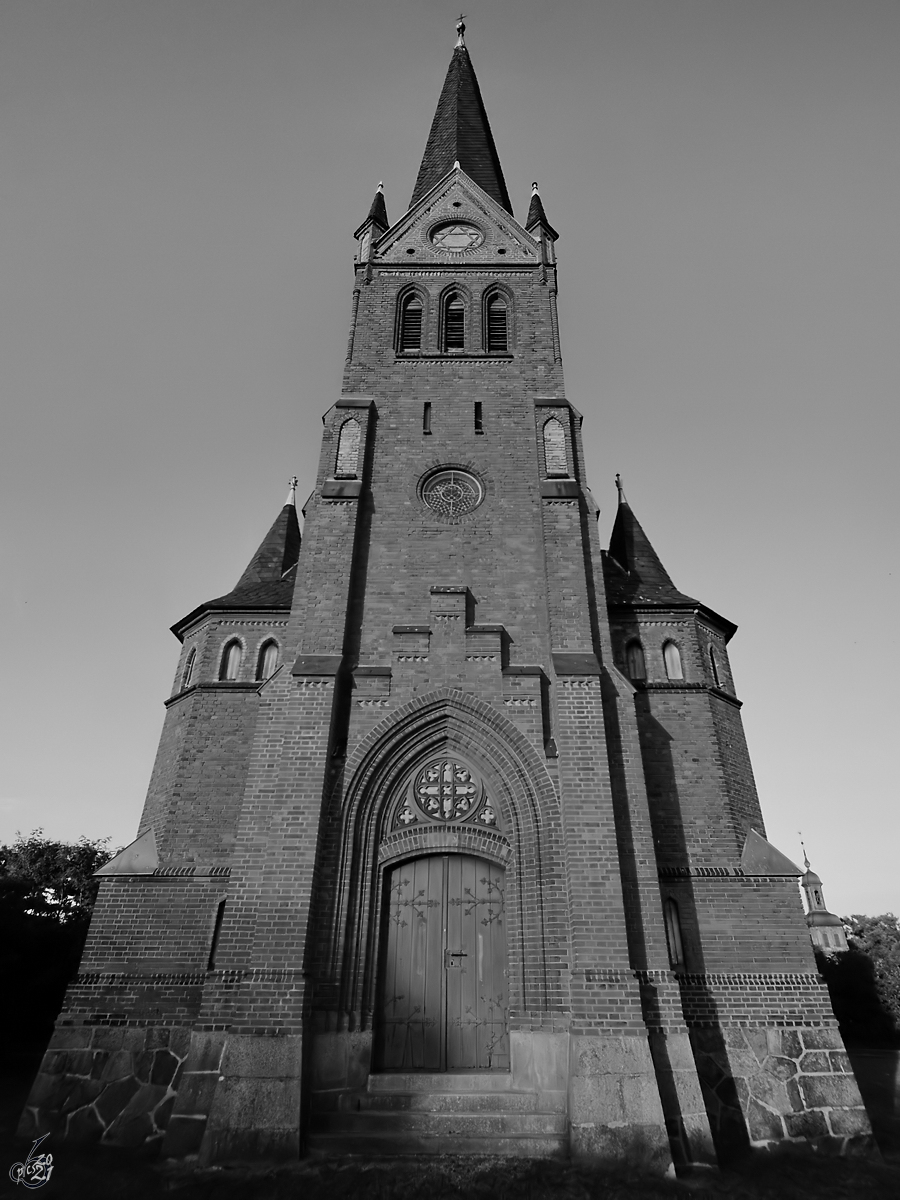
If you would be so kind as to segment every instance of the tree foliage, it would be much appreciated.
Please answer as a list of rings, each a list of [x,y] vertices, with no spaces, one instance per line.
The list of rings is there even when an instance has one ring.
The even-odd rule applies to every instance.
[[[78,968],[99,883],[92,875],[113,856],[107,845],[109,839],[93,840],[82,838],[74,844],[48,839],[39,828],[26,837],[19,832],[13,845],[0,845],[0,970],[5,984],[0,991],[0,1024],[5,1030],[15,1029],[19,1048],[45,1045],[70,980]]]
[[[896,1030],[900,1033],[900,922],[891,912],[874,917],[853,914],[846,923],[849,927],[848,941],[853,949],[866,955],[873,963],[875,989],[882,1007],[891,1017]]]
[[[816,953],[818,966],[828,986],[835,1013],[845,1038],[853,1042],[876,1043],[897,1043],[900,1039],[900,923],[892,913],[873,917],[857,914],[843,920],[848,938],[849,951],[841,954]]]
[[[36,829],[27,837],[19,832],[13,845],[0,845],[0,901],[6,910],[12,908],[28,916],[50,918],[62,924],[73,923],[87,925],[98,890],[98,882],[92,875],[113,856],[108,847],[109,838],[93,840],[83,837],[75,843],[67,843],[46,838],[42,829]]]

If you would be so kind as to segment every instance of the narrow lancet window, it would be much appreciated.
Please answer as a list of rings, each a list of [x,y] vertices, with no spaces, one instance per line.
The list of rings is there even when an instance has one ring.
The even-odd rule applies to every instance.
[[[678,647],[673,641],[667,641],[664,646],[663,651],[666,674],[669,680],[680,680],[684,678],[683,673],[681,655]]]
[[[465,345],[465,305],[459,293],[450,293],[445,302],[443,328],[443,350],[448,351],[456,349],[463,349]]]
[[[219,675],[220,681],[230,681],[237,680],[240,670],[242,655],[242,647],[239,641],[233,640],[227,644],[223,653]]]
[[[431,425],[432,419],[432,402],[426,401],[423,404],[423,434],[432,434],[432,429]]]
[[[626,672],[631,680],[645,680],[646,676],[644,653],[640,641],[630,641],[626,648]]]
[[[568,467],[565,434],[562,424],[555,418],[550,418],[544,425],[543,429],[544,449],[546,472],[548,476],[568,476]]]
[[[483,434],[484,430],[483,423],[483,401],[474,401],[474,429],[476,434]]]
[[[413,294],[406,297],[401,304],[398,341],[398,350],[403,351],[414,351],[422,349],[423,305],[418,295]]]
[[[720,679],[716,652],[714,646],[709,646],[709,656],[711,671],[714,683],[716,687],[720,687]]]
[[[684,954],[680,918],[677,903],[671,899],[666,899],[664,906],[665,928],[671,969],[677,969],[684,966]]]
[[[226,905],[226,901],[223,900],[218,903],[207,967],[208,970],[214,970],[216,963],[216,959]]]
[[[196,648],[192,648],[189,653],[182,676],[182,689],[190,688],[193,678],[196,660]]]
[[[278,644],[273,640],[269,640],[261,647],[257,664],[257,672],[256,679],[261,680],[267,680],[272,676],[278,664]]]
[[[508,348],[508,309],[506,300],[501,294],[493,294],[488,301],[486,309],[486,349],[490,352],[506,352]]]
[[[341,427],[339,436],[335,475],[339,478],[356,478],[357,474],[361,432],[360,424],[355,419],[349,418]]]

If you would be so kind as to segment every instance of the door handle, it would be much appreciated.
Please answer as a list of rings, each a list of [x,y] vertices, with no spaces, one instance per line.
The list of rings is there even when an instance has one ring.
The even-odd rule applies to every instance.
[[[466,952],[453,952],[448,949],[444,949],[444,965],[445,969],[449,968],[458,967],[462,964],[450,961],[453,959],[457,959],[468,956]]]

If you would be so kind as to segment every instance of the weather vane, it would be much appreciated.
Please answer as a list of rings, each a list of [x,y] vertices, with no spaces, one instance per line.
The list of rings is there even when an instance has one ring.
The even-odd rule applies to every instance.
[[[458,36],[457,47],[461,47],[465,45],[464,40],[464,35],[466,27],[464,23],[466,14],[462,13],[459,16],[456,26],[456,31]]]

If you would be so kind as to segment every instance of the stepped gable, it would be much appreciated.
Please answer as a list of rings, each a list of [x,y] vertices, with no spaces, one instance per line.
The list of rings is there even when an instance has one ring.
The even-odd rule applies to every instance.
[[[289,498],[248,564],[234,588],[228,593],[203,603],[171,627],[179,638],[188,626],[205,611],[228,609],[290,609],[292,599],[301,542],[299,524],[293,499]]]
[[[460,33],[438,102],[410,203],[411,208],[458,164],[464,172],[512,216],[512,209],[502,170],[479,87],[469,55]]]

